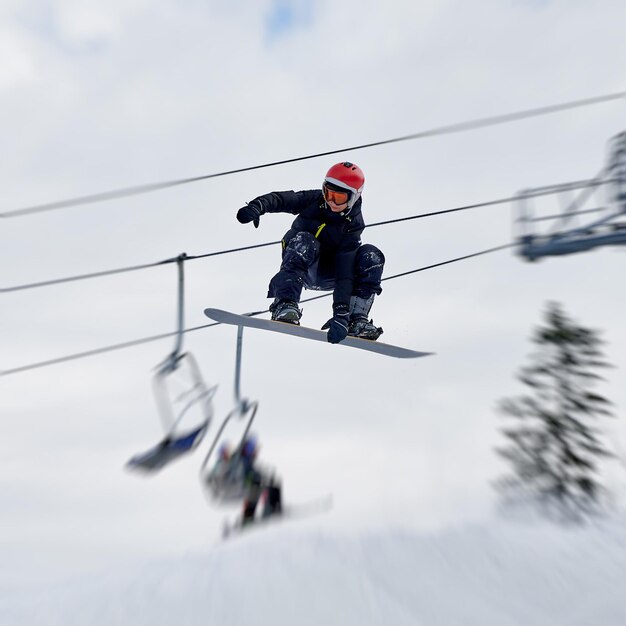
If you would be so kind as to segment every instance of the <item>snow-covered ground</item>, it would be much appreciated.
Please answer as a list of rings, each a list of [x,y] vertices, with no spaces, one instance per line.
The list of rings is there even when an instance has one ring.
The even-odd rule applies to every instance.
[[[35,592],[29,591],[0,598],[0,623],[4,626],[176,625],[203,626],[268,624],[274,626],[386,625],[569,626],[623,626],[626,622],[626,595],[623,588],[626,571],[626,529],[621,520],[605,521],[583,529],[569,529],[541,523],[524,524],[502,521],[425,534],[402,531],[381,531],[351,535],[324,529],[323,522],[277,524],[210,547],[203,551],[156,562],[138,562],[135,566]]]

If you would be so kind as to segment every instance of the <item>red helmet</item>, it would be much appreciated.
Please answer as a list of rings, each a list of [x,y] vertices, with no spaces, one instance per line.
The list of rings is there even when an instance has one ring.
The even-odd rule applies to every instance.
[[[324,180],[324,193],[327,187],[332,190],[346,190],[348,193],[348,199],[346,212],[349,212],[360,197],[364,186],[365,178],[363,172],[357,165],[349,162],[344,162],[333,165],[328,171]]]

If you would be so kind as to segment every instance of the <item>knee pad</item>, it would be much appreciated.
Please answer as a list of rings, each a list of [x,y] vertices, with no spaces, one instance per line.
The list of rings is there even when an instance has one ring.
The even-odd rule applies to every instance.
[[[315,238],[313,234],[303,231],[298,232],[286,242],[285,248],[283,252],[283,260],[297,259],[304,263],[307,267],[311,265],[318,256],[320,244]]]
[[[359,249],[357,253],[356,264],[357,273],[362,274],[377,273],[379,272],[382,276],[382,270],[384,266],[385,260],[384,254],[375,246],[371,244],[363,244]]]
[[[353,295],[367,299],[373,294],[379,294],[383,291],[380,285],[385,261],[384,255],[376,246],[369,244],[364,244],[358,249],[355,265],[355,282]]]

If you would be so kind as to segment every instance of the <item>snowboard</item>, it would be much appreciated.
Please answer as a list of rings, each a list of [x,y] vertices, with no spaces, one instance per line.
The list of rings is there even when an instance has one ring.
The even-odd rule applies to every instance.
[[[242,315],[214,308],[208,308],[203,311],[207,317],[222,323],[271,331],[319,341],[328,344],[327,333],[323,331],[298,325]],[[376,341],[349,336],[338,344],[329,344],[351,347],[397,358],[416,358],[431,355],[431,352],[422,352]]]
[[[264,517],[260,516],[243,526],[239,515],[232,521],[225,520],[222,529],[222,540],[230,539],[253,530],[258,529],[286,521],[305,518],[325,513],[331,510],[333,503],[332,494],[295,504],[283,505],[282,513]]]

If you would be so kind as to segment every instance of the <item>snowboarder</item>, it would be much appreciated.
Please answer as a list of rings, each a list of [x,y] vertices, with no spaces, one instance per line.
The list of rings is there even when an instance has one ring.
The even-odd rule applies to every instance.
[[[328,329],[327,340],[332,343],[342,342],[348,335],[375,340],[383,333],[382,329],[374,325],[369,315],[375,296],[381,293],[381,280],[385,259],[383,254],[376,246],[361,243],[360,237],[365,227],[361,211],[363,189],[365,180],[362,170],[350,162],[334,164],[327,172],[321,190],[272,192],[258,197],[237,211],[237,220],[243,224],[253,222],[255,227],[259,226],[260,216],[266,213],[291,213],[297,216],[282,241],[282,263],[279,272],[270,280],[268,297],[275,299],[270,306],[273,320],[299,325],[302,312],[299,306],[302,288],[333,291],[333,316],[321,329]]]

